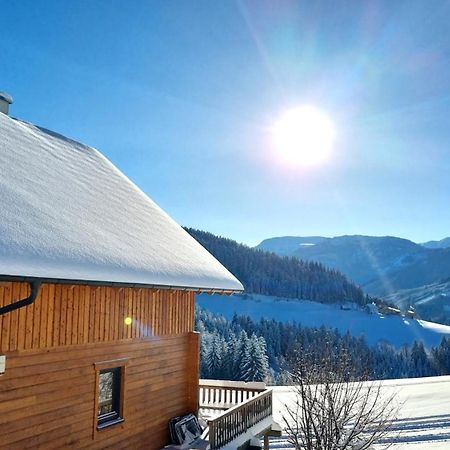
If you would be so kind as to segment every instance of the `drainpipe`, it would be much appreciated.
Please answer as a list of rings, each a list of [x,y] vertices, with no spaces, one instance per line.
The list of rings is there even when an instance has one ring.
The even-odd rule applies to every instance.
[[[41,281],[29,281],[30,289],[30,295],[24,299],[11,303],[0,308],[0,316],[7,313],[29,305],[33,303],[37,297],[40,289]]]

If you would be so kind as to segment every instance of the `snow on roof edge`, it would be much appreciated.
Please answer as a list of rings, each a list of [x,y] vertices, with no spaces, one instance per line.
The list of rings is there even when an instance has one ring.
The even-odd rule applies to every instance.
[[[0,190],[9,195],[10,204],[16,205],[15,200],[25,207],[26,214],[18,214],[10,208],[3,212],[5,218],[3,239],[0,243],[6,245],[0,261],[0,278],[35,278],[58,281],[145,286],[223,292],[241,292],[244,288],[238,279],[230,272],[105,156],[99,150],[55,132],[22,120],[8,116],[0,119],[5,132],[5,140],[0,140],[3,153],[2,158],[14,172],[20,154],[21,161],[31,159],[31,171],[26,171],[27,179],[34,181],[32,186],[8,173]],[[67,233],[67,219],[63,226],[55,229],[62,234],[62,248],[50,247],[54,223],[41,222],[52,208],[62,215],[70,210],[57,196],[53,205],[53,191],[48,190],[49,182],[36,170],[45,165],[40,159],[58,164],[67,159],[69,167],[67,183],[72,189],[73,171],[86,169],[85,186],[89,181],[88,177],[106,176],[114,179],[115,197],[112,201],[108,198],[103,198],[115,208],[126,202],[127,214],[135,213],[137,207],[144,208],[147,222],[137,215],[130,215],[129,223],[134,228],[127,234],[110,227],[105,229],[105,241],[95,241],[94,237],[90,243],[100,244],[98,251],[89,251],[89,244],[76,237],[88,237],[80,227],[78,235]],[[85,205],[91,208],[82,212],[88,215],[92,213],[92,205],[77,197],[87,195],[74,180],[74,202],[79,209]],[[96,228],[89,229],[90,235],[102,230],[103,222],[95,222],[97,216],[88,217]],[[22,235],[27,234],[30,222],[29,213],[33,214],[35,228],[31,230],[38,239]],[[22,230],[9,228],[16,217],[23,220]],[[128,247],[120,245],[120,238],[127,238],[131,237]],[[92,189],[97,197],[101,191],[93,182]],[[23,201],[24,191],[33,201]],[[135,250],[136,255],[127,255],[122,252]],[[141,234],[142,230],[156,233],[155,235]],[[49,200],[42,197],[42,192],[50,194]],[[139,238],[143,248],[135,246]],[[74,254],[66,253],[73,248],[77,250]],[[39,174],[38,178],[33,178],[33,172]],[[40,197],[36,192],[36,185],[40,190]],[[129,206],[136,201],[136,208]],[[66,172],[67,164],[61,169]],[[151,228],[145,228],[146,222]],[[84,244],[87,248],[81,252]],[[36,224],[45,226],[39,228]]]

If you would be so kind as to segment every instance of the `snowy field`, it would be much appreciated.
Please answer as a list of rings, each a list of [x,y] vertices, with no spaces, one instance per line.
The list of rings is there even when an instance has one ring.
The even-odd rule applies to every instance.
[[[450,450],[450,376],[416,379],[391,380],[383,382],[383,389],[388,396],[393,390],[397,396],[397,401],[401,404],[399,416],[395,423],[395,428],[391,436],[386,441],[393,444],[391,448],[395,450]],[[273,388],[274,394],[274,418],[281,426],[284,406],[293,401],[292,388],[282,386]],[[270,449],[292,449],[287,440],[286,435],[281,438],[272,439]]]
[[[424,321],[411,319],[399,316],[385,316],[381,314],[369,314],[363,311],[343,310],[337,305],[327,305],[306,300],[282,299],[274,297],[259,295],[249,295],[245,297],[240,295],[226,296],[201,294],[197,296],[197,303],[211,312],[221,314],[228,319],[232,318],[234,313],[250,316],[253,320],[258,320],[263,317],[285,322],[290,321],[295,321],[305,326],[319,327],[323,325],[332,328],[337,328],[342,334],[348,331],[355,336],[364,335],[371,346],[380,341],[386,341],[397,347],[401,347],[404,344],[410,344],[415,340],[422,340],[426,347],[436,346],[440,343],[443,335],[450,335],[450,326],[442,325]]]

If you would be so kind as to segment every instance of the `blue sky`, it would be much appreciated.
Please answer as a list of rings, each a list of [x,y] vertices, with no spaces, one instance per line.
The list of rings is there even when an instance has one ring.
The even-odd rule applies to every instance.
[[[395,235],[422,241],[450,236],[450,32],[450,2],[442,1],[426,2],[419,0],[374,2],[348,1],[139,1],[135,0],[11,1],[0,0],[2,15],[0,34],[0,87],[14,96],[11,114],[59,132],[98,148],[182,225],[197,227],[253,245],[267,237],[283,235],[333,235],[350,234]],[[270,128],[284,110],[308,103],[326,111],[335,123],[337,137],[332,157],[323,165],[306,168],[281,165],[271,143]]]

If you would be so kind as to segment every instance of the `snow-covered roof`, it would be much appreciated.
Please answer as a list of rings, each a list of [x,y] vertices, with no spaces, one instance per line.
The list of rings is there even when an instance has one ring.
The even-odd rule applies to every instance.
[[[97,150],[31,124],[0,114],[0,276],[36,277],[45,279],[145,285],[231,291],[243,289],[241,283],[144,193]]]

